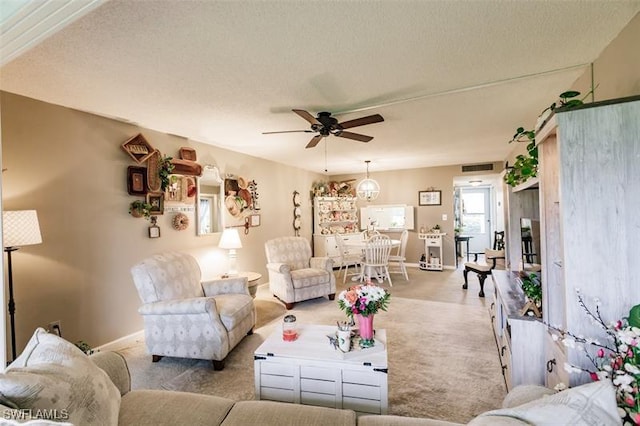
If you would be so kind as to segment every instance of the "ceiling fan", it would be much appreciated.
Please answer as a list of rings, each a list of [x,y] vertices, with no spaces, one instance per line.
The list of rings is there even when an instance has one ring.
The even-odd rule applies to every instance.
[[[316,117],[304,110],[296,109],[291,110],[307,121],[311,124],[310,130],[300,130],[267,132],[263,132],[263,134],[290,133],[296,132],[317,133],[306,146],[306,148],[313,148],[325,137],[332,135],[362,142],[369,142],[373,137],[346,131],[344,129],[376,123],[384,121],[383,117],[378,114],[368,116],[343,122],[339,122],[335,117],[332,117],[330,112],[319,112]]]

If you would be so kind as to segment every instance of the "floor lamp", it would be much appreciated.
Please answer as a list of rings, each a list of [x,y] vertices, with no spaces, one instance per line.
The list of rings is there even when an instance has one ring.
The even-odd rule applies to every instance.
[[[4,250],[7,254],[9,293],[8,309],[10,316],[11,339],[12,351],[12,360],[16,360],[15,325],[15,303],[13,293],[12,260],[11,256],[13,251],[17,250],[22,246],[40,244],[42,241],[36,210],[22,210],[20,211],[7,211],[3,212],[3,244]]]

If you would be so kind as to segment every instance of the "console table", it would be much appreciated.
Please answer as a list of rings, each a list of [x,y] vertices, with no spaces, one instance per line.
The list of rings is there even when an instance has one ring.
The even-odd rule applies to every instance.
[[[357,412],[375,414],[386,414],[388,409],[387,351],[385,346],[374,351],[365,350],[360,355],[349,352],[345,354],[331,346],[327,335],[335,335],[336,326],[303,325],[298,328],[298,340],[291,342],[284,342],[280,328],[270,336],[255,350],[254,357],[255,391],[256,399],[262,399],[335,408],[351,409]],[[375,339],[386,345],[386,330],[376,330]]]

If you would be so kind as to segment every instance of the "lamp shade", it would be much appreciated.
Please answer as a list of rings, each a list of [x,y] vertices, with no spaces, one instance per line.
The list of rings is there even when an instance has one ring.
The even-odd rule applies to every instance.
[[[228,228],[224,230],[220,239],[218,247],[224,249],[237,249],[242,248],[242,245],[239,234],[237,229],[233,228]]]
[[[378,183],[374,179],[367,178],[358,183],[356,191],[359,198],[364,199],[368,201],[375,200],[378,196],[380,192],[380,188]]]
[[[3,212],[3,247],[16,247],[39,244],[42,243],[42,239],[36,210],[21,210],[19,211],[7,211]]]

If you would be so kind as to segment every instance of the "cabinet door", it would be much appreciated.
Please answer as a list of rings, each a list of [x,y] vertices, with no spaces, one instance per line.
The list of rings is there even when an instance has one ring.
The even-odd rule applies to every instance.
[[[324,237],[325,241],[326,252],[325,256],[331,257],[334,258],[338,258],[340,257],[340,253],[338,249],[336,241],[334,236],[330,235]]]

